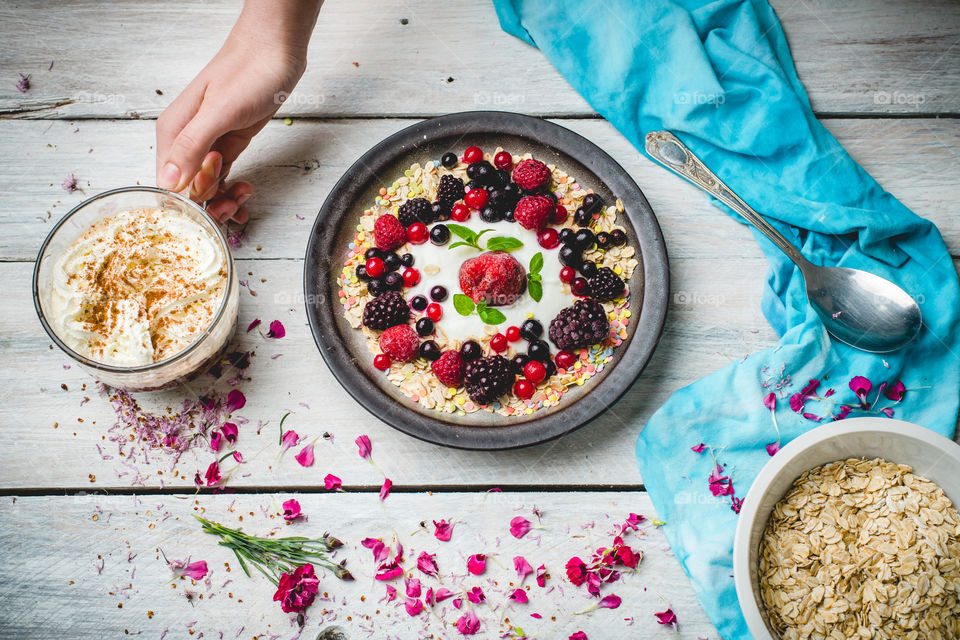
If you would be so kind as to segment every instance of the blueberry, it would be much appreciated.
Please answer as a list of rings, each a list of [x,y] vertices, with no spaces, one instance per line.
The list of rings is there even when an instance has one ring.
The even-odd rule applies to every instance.
[[[619,229],[614,229],[610,234],[611,239],[611,243],[615,246],[620,246],[626,244],[627,240],[626,234],[623,230]]]
[[[538,321],[534,319],[528,319],[521,324],[519,333],[522,338],[528,341],[534,341],[540,338],[543,334],[543,325]]]
[[[448,291],[445,287],[440,285],[436,285],[430,289],[430,297],[433,301],[438,302],[442,302],[446,299],[448,295]]]
[[[466,171],[467,176],[472,180],[476,179],[478,171],[482,163],[478,161],[468,165]]]
[[[481,186],[477,181],[473,180],[469,180],[465,185],[465,191],[468,191],[475,188],[480,188]]]
[[[584,261],[579,270],[584,277],[589,278],[595,276],[598,270],[596,263],[589,261]]]
[[[510,182],[511,176],[509,172],[503,169],[498,169],[500,170],[496,170],[494,180],[498,186],[502,186],[506,185]]]
[[[530,360],[528,356],[524,354],[517,354],[511,359],[511,363],[514,371],[517,375],[524,375],[524,367]]]
[[[435,202],[431,204],[431,213],[434,220],[444,221],[450,219],[450,209],[439,202]]]
[[[413,255],[409,253],[406,253],[400,256],[400,260],[403,265],[408,267],[413,266],[415,260]]]
[[[483,187],[488,193],[488,195],[497,189],[497,186],[493,184],[487,184]]]
[[[562,265],[577,269],[580,266],[582,259],[581,251],[571,245],[566,245],[561,247],[558,253],[558,258]]]
[[[435,324],[433,320],[427,317],[423,317],[416,321],[415,330],[420,336],[425,337],[434,333],[435,328]]]
[[[479,215],[482,220],[488,223],[494,223],[503,220],[504,214],[495,207],[488,205],[481,210]]]
[[[403,288],[403,277],[395,271],[387,274],[383,279],[386,290],[399,291]]]
[[[375,297],[379,295],[387,290],[382,279],[375,279],[368,282],[367,287],[369,292]]]
[[[557,371],[557,367],[553,360],[551,359],[545,362],[546,374],[546,378],[552,377]]]
[[[550,360],[550,348],[547,342],[543,340],[536,340],[531,342],[527,351],[529,358],[545,363]]]
[[[496,172],[488,162],[484,161],[479,163],[474,176],[470,176],[472,177],[482,184],[488,185],[492,184],[492,180],[496,177]]]
[[[432,206],[431,207],[418,209],[418,220],[424,224],[428,225],[432,224],[435,220],[435,215]]]
[[[613,246],[611,237],[609,233],[605,232],[598,232],[595,238],[598,248],[605,250]]]
[[[591,230],[583,228],[576,232],[574,241],[574,245],[581,249],[588,249],[595,241],[595,235]]]
[[[422,295],[415,295],[410,301],[410,307],[416,311],[424,311],[428,304],[426,297]]]
[[[457,155],[452,152],[446,152],[441,158],[441,163],[444,167],[448,168],[452,168],[457,164],[458,160]]]
[[[427,340],[421,344],[419,350],[420,356],[429,361],[435,361],[441,356],[442,351],[435,341],[431,340]]]
[[[366,269],[364,265],[360,263],[355,269],[355,274],[357,278],[363,281],[370,281],[370,276],[366,273]]]
[[[504,220],[508,221],[509,222],[515,222],[515,214],[513,210],[512,209],[508,209],[504,214]]]
[[[384,252],[378,248],[372,247],[365,251],[364,255],[365,259],[369,259],[374,257],[382,259]]]
[[[575,211],[574,216],[574,221],[578,226],[585,227],[589,226],[592,221],[592,214],[588,212],[581,207]]]
[[[389,252],[385,252],[383,258],[383,262],[385,267],[388,272],[396,271],[402,264],[398,255],[391,251]]]
[[[451,235],[449,228],[443,224],[437,224],[432,227],[430,231],[430,241],[435,245],[441,246],[449,242]]]
[[[475,341],[469,340],[464,342],[460,349],[460,354],[462,359],[467,362],[472,361],[482,356],[482,347]]]
[[[591,214],[595,213],[599,208],[603,206],[603,200],[598,194],[588,194],[583,198],[582,208]]]
[[[559,234],[559,238],[562,244],[567,245],[572,243],[575,237],[575,231],[571,228],[565,227],[560,230]]]

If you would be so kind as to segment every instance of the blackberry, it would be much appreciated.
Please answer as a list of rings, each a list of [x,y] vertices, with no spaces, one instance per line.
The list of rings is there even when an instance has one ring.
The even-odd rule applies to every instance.
[[[600,303],[593,299],[585,298],[562,310],[558,314],[550,323],[549,334],[550,339],[560,350],[568,350],[578,347],[585,347],[604,342],[608,336],[609,326],[605,310]]]
[[[376,330],[383,330],[397,325],[406,323],[409,319],[410,311],[407,303],[399,293],[392,291],[387,291],[367,302],[364,308],[362,319],[363,325]]]
[[[465,368],[466,390],[471,399],[478,404],[485,405],[491,403],[509,391],[516,377],[513,371],[511,362],[499,355],[476,359],[468,363]]]
[[[405,228],[419,221],[428,224],[432,221],[431,203],[422,197],[409,200],[399,207],[398,212],[398,218]]]
[[[600,302],[606,302],[614,299],[623,294],[625,287],[624,281],[608,267],[604,267],[597,270],[596,274],[588,278],[591,292],[593,297]]]
[[[454,203],[463,198],[465,194],[464,184],[461,179],[449,174],[444,174],[440,179],[437,189],[437,201],[448,209],[452,207]]]

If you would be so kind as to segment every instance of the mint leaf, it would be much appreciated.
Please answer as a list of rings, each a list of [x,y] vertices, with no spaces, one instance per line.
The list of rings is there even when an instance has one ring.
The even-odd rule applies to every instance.
[[[502,236],[498,236],[488,240],[486,248],[489,251],[509,251],[524,247],[523,242],[515,238]]]
[[[466,241],[466,243],[471,245],[475,244],[477,238],[477,234],[469,228],[458,224],[450,223],[445,224],[451,232]]]
[[[500,324],[506,321],[505,315],[496,309],[488,308],[484,305],[482,308],[478,306],[477,313],[481,320],[486,324],[493,325]]]
[[[452,243],[448,246],[448,250],[452,249],[458,246],[476,246],[464,241],[457,241],[459,242]]]
[[[463,294],[454,294],[453,301],[455,309],[460,315],[467,316],[474,312],[475,305],[471,298]]]
[[[542,285],[538,276],[536,279],[528,278],[528,291],[532,299],[538,302],[542,299],[543,292]]]
[[[531,258],[529,268],[529,274],[538,274],[542,269],[544,262],[542,252],[538,252]]]

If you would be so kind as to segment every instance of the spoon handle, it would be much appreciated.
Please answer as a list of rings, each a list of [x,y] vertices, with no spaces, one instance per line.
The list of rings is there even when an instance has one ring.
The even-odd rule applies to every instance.
[[[684,178],[727,205],[763,233],[791,259],[799,266],[803,267],[809,264],[796,248],[761,216],[734,193],[694,154],[670,131],[657,131],[646,134],[645,150],[654,160]]]

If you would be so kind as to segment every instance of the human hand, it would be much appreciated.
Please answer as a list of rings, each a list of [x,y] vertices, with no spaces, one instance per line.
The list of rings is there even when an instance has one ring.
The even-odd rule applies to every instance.
[[[157,143],[157,185],[177,192],[190,187],[190,197],[199,202],[209,201],[206,209],[219,223],[231,219],[244,224],[248,217],[244,204],[253,192],[252,184],[241,181],[227,186],[226,179],[233,163],[283,103],[279,96],[291,92],[305,70],[307,44],[321,4],[321,0],[249,0],[225,44],[211,61],[158,118],[156,129]]]

